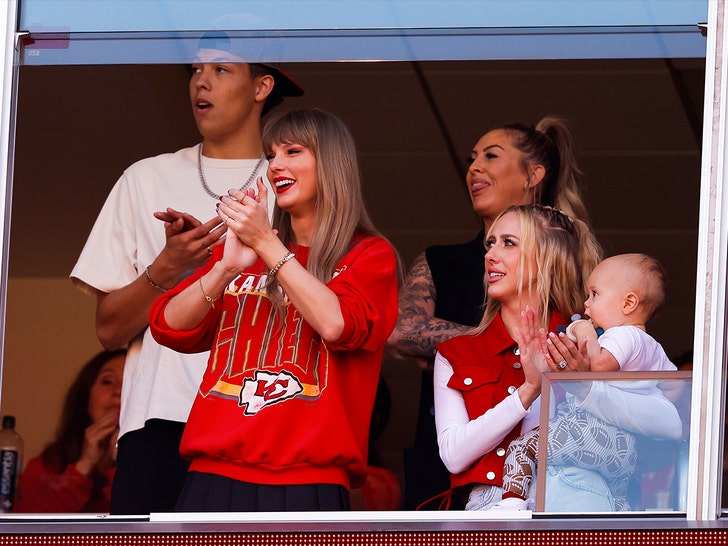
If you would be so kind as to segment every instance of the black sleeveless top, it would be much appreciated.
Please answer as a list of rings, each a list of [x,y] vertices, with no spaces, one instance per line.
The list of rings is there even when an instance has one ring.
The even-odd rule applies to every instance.
[[[428,247],[425,252],[426,257],[432,276],[437,295],[435,309],[435,317],[465,325],[476,326],[482,317],[484,298],[484,263],[485,249],[483,241],[485,233],[481,231],[472,242],[453,245],[440,245]]]
[[[480,323],[484,307],[484,262],[485,248],[483,242],[485,234],[482,230],[472,241],[460,244],[431,246],[424,251],[432,276],[436,292],[435,317],[465,325],[474,326]],[[434,415],[433,375],[431,370],[424,370],[421,378],[419,406],[414,445],[404,451],[405,491],[403,506],[404,510],[411,510],[450,488],[450,475],[439,456]],[[463,509],[464,504],[455,499],[450,509]],[[437,509],[438,502],[429,502],[422,509]]]

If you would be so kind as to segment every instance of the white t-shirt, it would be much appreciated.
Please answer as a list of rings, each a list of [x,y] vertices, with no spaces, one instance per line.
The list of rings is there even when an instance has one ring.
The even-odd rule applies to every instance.
[[[612,327],[606,330],[598,339],[600,347],[609,351],[617,361],[620,367],[620,371],[675,371],[676,367],[671,361],[660,344],[644,330],[635,326],[628,325]],[[620,389],[647,395],[663,395],[658,385],[659,381],[620,381],[614,382],[614,386]]]
[[[670,360],[662,347],[655,339],[642,329],[634,326],[618,326],[607,329],[597,340],[601,348],[608,350],[620,365],[620,371],[675,371],[676,367]]]
[[[634,381],[597,381],[592,384],[590,391],[586,398],[577,403],[580,408],[611,424],[627,431],[657,438],[678,439],[682,433],[682,423],[676,408],[664,395],[659,386],[659,381],[638,380]],[[643,330],[634,326],[619,326],[607,329],[598,339],[600,346],[610,352],[620,365],[620,371],[675,371],[676,367],[669,359],[661,345],[651,336]]]
[[[203,223],[216,216],[216,201],[203,190],[198,173],[197,146],[142,160],[132,165],[125,171],[108,196],[70,277],[73,283],[86,293],[95,296],[99,291],[108,293],[127,285],[139,277],[163,249],[166,241],[163,222],[153,217],[154,211],[163,211],[168,207],[191,214]],[[130,343],[123,378],[120,423],[120,435],[142,428],[147,420],[153,418],[182,422],[186,421],[208,359],[208,353],[186,355],[175,352],[156,343],[147,329]],[[225,195],[230,188],[239,188],[247,181],[258,159],[228,160],[202,157],[205,179],[212,192]],[[267,162],[263,161],[250,187],[256,188],[255,179],[262,176],[268,186],[269,210],[272,215],[275,196],[267,180]]]

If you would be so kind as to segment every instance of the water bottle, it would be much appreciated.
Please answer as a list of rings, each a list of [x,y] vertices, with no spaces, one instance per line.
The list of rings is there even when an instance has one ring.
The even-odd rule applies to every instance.
[[[2,428],[0,431],[0,512],[8,512],[12,511],[17,491],[17,487],[19,475],[22,470],[23,444],[21,436],[15,430],[15,416],[7,415],[2,418]]]

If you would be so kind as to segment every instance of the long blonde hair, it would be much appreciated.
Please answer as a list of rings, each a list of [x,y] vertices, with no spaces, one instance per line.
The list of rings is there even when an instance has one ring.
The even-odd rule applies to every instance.
[[[309,272],[325,284],[331,279],[337,264],[350,249],[353,238],[360,234],[373,236],[380,235],[367,213],[362,194],[360,173],[354,140],[348,128],[337,116],[319,109],[302,109],[296,111],[276,113],[268,120],[263,129],[262,142],[265,152],[269,153],[273,144],[297,144],[309,149],[316,159],[316,171],[317,179],[314,230],[312,236],[307,268]],[[274,210],[273,225],[284,244],[295,242],[289,213],[276,206]],[[280,301],[278,282],[274,279],[268,283],[268,294],[275,301]]]
[[[493,225],[505,214],[514,213],[519,216],[521,233],[519,264],[517,270],[519,295],[525,284],[536,302],[536,309],[542,325],[547,325],[552,311],[557,310],[567,319],[573,314],[582,312],[587,290],[587,280],[591,272],[601,259],[602,250],[591,230],[583,221],[571,218],[555,208],[539,205],[510,206],[499,215]],[[487,298],[484,315],[479,325],[473,330],[473,334],[480,333],[488,327],[500,310],[501,303],[492,298]],[[531,258],[535,254],[537,271],[533,271]],[[524,279],[535,279],[536,282],[524,283]]]

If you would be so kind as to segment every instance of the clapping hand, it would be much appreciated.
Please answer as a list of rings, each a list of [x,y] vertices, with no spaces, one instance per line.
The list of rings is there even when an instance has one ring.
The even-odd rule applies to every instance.
[[[519,389],[519,395],[525,408],[529,407],[538,396],[541,390],[542,373],[549,370],[542,348],[542,338],[545,334],[544,329],[539,327],[536,311],[529,306],[521,314],[521,326],[516,329],[516,339],[519,349],[522,367],[525,377],[525,382]]]
[[[221,202],[218,206],[218,215],[227,227],[224,253],[222,263],[228,270],[241,271],[252,265],[258,259],[258,255],[254,248],[255,243],[259,240],[261,236],[272,231],[268,218],[267,203],[267,192],[261,178],[258,178],[258,195],[252,189],[238,190],[230,190],[229,195],[221,197]]]
[[[162,254],[173,263],[182,271],[187,271],[202,266],[209,258],[214,247],[223,242],[222,238],[225,233],[225,229],[218,215],[203,223],[190,214],[177,211],[168,207],[164,212],[154,212],[154,217],[164,222],[166,241]]]

